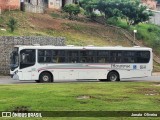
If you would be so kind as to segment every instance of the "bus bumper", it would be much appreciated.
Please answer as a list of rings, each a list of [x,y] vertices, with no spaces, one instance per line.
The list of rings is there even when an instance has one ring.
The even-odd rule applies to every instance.
[[[16,74],[12,74],[10,75],[13,80],[19,80],[19,76]]]
[[[10,74],[10,77],[13,78],[13,74]]]

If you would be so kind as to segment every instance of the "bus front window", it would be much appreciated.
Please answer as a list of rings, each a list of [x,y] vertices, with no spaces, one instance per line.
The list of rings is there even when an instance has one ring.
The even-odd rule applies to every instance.
[[[10,68],[12,72],[15,68],[19,67],[18,66],[18,58],[19,60],[18,53],[15,51],[14,50],[11,54],[10,59]]]

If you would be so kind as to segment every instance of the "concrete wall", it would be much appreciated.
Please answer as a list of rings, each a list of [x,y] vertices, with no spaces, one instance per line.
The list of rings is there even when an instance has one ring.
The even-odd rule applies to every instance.
[[[66,4],[72,4],[73,2],[73,0],[66,0]]]
[[[66,4],[71,4],[75,1],[73,0],[49,0],[48,4],[48,8],[53,9],[61,9],[61,8],[63,4],[63,2]]]
[[[61,37],[56,38],[52,37],[47,37],[39,36],[41,37],[31,36],[26,36],[28,37],[24,36],[18,37],[3,36],[1,37],[0,38],[0,74],[9,74],[9,70],[10,58],[10,54],[13,49],[14,45],[31,45],[35,44],[46,45],[51,45],[60,46],[65,45],[65,38]]]
[[[160,11],[152,11],[154,15],[151,17],[150,18],[149,22],[154,23],[152,24],[160,25]]]
[[[44,13],[44,8],[45,10],[44,6],[34,5],[27,3],[25,3],[25,12],[38,13]]]
[[[34,5],[43,6],[44,2],[43,0],[30,0],[30,4]]]
[[[62,6],[62,0],[49,0],[48,4],[48,8],[55,9],[60,9]]]

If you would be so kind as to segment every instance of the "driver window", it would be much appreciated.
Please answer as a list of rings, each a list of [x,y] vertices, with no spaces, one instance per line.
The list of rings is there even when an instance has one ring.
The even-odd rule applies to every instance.
[[[20,53],[20,69],[32,66],[35,64],[35,50],[31,49],[24,49],[26,50],[21,50]]]

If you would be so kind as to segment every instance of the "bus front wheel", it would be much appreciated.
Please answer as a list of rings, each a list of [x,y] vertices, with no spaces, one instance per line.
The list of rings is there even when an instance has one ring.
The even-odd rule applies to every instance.
[[[45,72],[41,73],[40,76],[39,80],[41,83],[45,83],[53,81],[52,80],[52,78],[50,74],[51,73]]]
[[[119,75],[116,71],[112,71],[108,74],[107,79],[109,81],[120,81],[119,76]]]

